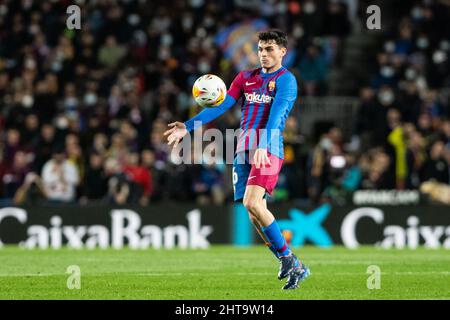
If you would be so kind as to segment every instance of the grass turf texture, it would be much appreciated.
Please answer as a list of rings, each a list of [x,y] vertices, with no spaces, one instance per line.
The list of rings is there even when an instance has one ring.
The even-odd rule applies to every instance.
[[[111,249],[105,250],[26,250],[15,247],[0,248],[0,299],[191,299],[195,300],[210,299],[450,299],[450,250],[385,250],[372,247],[363,247],[357,250],[349,250],[338,246],[327,249],[312,247],[299,248],[295,251],[311,269],[312,275],[295,290],[286,291],[280,290],[284,282],[277,280],[278,263],[268,250],[262,246],[243,248],[228,246],[213,246],[207,250],[115,250]],[[68,290],[66,268],[74,264],[81,268],[81,290]],[[381,269],[381,290],[368,290],[366,284],[369,276],[366,272],[369,265],[378,265]]]

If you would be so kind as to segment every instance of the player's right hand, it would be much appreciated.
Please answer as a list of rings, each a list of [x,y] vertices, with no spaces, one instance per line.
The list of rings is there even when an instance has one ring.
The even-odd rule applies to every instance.
[[[164,136],[168,136],[167,138],[168,144],[170,147],[173,143],[173,149],[177,146],[179,142],[188,132],[184,123],[180,122],[177,122],[179,121],[168,124],[168,127],[172,127],[170,129],[164,132]]]

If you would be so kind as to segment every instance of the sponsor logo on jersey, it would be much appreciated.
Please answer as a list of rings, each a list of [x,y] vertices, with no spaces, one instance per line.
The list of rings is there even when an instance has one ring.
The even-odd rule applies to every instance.
[[[244,93],[246,101],[257,103],[269,103],[272,101],[273,97],[263,94],[257,94],[254,92],[250,93],[252,94],[246,93]]]

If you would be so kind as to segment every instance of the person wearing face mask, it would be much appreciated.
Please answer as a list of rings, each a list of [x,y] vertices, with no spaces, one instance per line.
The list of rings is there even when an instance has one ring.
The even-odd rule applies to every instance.
[[[419,96],[417,85],[416,83],[411,81],[406,83],[404,88],[399,92],[399,96],[398,107],[400,108],[402,115],[402,119],[407,123],[412,123],[416,124],[418,120],[421,110],[421,100]]]
[[[310,0],[306,0],[303,4],[303,8],[300,20],[304,27],[306,35],[312,35],[319,34],[324,24],[323,21],[323,15],[321,15],[317,6],[316,1]]]
[[[98,99],[97,95],[95,92],[91,91],[87,92],[86,93],[83,100],[86,107],[91,107],[95,105],[97,103]]]
[[[385,107],[389,107],[393,105],[395,98],[394,92],[393,92],[392,88],[391,88],[387,86],[383,86],[379,91],[378,96],[378,100],[381,105]]]
[[[422,34],[418,36],[416,40],[416,48],[420,50],[426,51],[428,49],[429,45],[429,41],[428,37],[424,34]]]
[[[28,109],[32,107],[34,103],[34,99],[32,95],[30,94],[25,94],[22,98],[22,106]]]
[[[377,97],[377,106],[374,111],[372,120],[375,125],[374,129],[374,144],[380,146],[385,144],[386,138],[390,130],[387,121],[386,122],[388,111],[394,107],[395,97],[394,91],[391,87],[387,86],[383,86],[378,90]]]
[[[386,86],[396,87],[398,82],[397,72],[395,68],[391,64],[387,63],[384,63],[380,65],[378,74],[376,76],[373,80],[373,86],[375,87]]]

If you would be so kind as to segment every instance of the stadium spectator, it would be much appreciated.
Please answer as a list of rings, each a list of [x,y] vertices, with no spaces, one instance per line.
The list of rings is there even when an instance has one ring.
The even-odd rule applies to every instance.
[[[16,153],[17,152],[21,149],[21,138],[20,131],[14,128],[11,128],[6,131],[6,140],[3,147],[3,157],[4,161],[7,166],[11,164],[12,164],[13,161]]]
[[[36,114],[32,113],[29,113],[25,118],[24,123],[25,125],[22,131],[23,148],[27,149],[28,150],[35,146],[39,135],[39,119]]]
[[[311,45],[307,48],[305,56],[301,59],[299,64],[298,69],[301,75],[302,82],[304,86],[304,90],[305,95],[322,95],[325,91],[325,83],[328,73],[328,67],[327,62],[325,58],[321,52],[319,47],[315,45]]]
[[[3,196],[10,199],[14,198],[15,193],[24,182],[26,175],[30,172],[28,156],[25,152],[20,150],[15,153],[13,161],[10,165],[7,165],[1,177],[3,185]]]
[[[420,173],[424,163],[426,159],[426,155],[425,148],[426,143],[421,133],[417,131],[415,127],[412,124],[411,127],[407,132],[408,138],[406,156],[408,172],[407,176],[406,185],[406,189],[418,189],[421,181],[420,177]]]
[[[27,169],[42,173],[45,163],[55,163],[51,159],[54,146],[66,143],[67,163],[75,163],[78,179],[83,183],[70,199],[81,196],[96,199],[107,193],[104,189],[86,191],[86,179],[93,181],[102,174],[98,162],[113,157],[120,167],[126,164],[128,153],[140,153],[142,166],[149,170],[154,183],[150,201],[172,199],[193,201],[197,198],[191,189],[194,181],[201,181],[201,172],[172,164],[162,133],[167,123],[178,117],[187,118],[199,111],[190,98],[191,85],[197,77],[206,72],[222,75],[227,83],[239,71],[234,59],[228,58],[215,37],[228,26],[260,17],[270,26],[286,29],[292,42],[290,66],[298,69],[302,95],[327,95],[329,74],[346,43],[343,39],[352,33],[349,23],[355,12],[356,1],[264,1],[253,7],[244,1],[176,1],[169,11],[165,4],[152,1],[122,3],[86,2],[79,4],[83,15],[82,30],[70,31],[65,28],[65,2],[29,1],[29,10],[23,10],[21,1],[4,0],[0,16],[0,126],[2,159],[0,173],[11,167],[18,152],[27,153]],[[380,46],[366,53],[369,78],[366,83],[358,82],[354,92],[361,88],[360,105],[354,121],[353,140],[360,142],[354,150],[346,150],[343,136],[338,144],[334,139],[340,135],[329,131],[316,144],[307,137],[300,144],[293,119],[286,122],[286,134],[298,138],[286,139],[286,162],[279,187],[294,198],[311,196],[316,199],[331,185],[342,184],[351,169],[346,166],[339,179],[332,179],[330,159],[346,159],[346,164],[353,163],[362,171],[361,188],[417,188],[429,177],[445,180],[445,175],[435,168],[450,165],[450,113],[448,89],[450,85],[450,51],[448,15],[450,6],[444,1],[413,1],[402,1],[402,10],[391,10],[390,17],[384,16],[382,33],[376,39]],[[240,112],[228,113],[213,125],[221,130],[238,127]],[[139,195],[127,195],[125,202],[139,198],[140,191],[127,178],[119,181]],[[359,9],[365,22],[368,1],[359,1]],[[2,195],[11,186],[1,182]]]
[[[79,175],[80,179],[83,179],[85,170],[85,163],[81,147],[80,148],[78,135],[70,133],[66,135],[65,144],[65,151],[67,158],[67,160],[75,166]]]
[[[124,163],[126,157],[128,153],[128,149],[124,136],[120,133],[116,133],[112,135],[111,141],[111,145],[108,150],[106,154],[107,158],[113,158],[117,159],[120,163]]]
[[[94,134],[92,145],[90,149],[90,153],[98,153],[99,155],[106,156],[108,152],[108,138],[106,134],[101,132]]]
[[[335,1],[330,1],[327,6],[326,12],[324,16],[324,33],[328,35],[343,37],[350,33],[350,22],[348,18],[347,8],[348,10],[347,3]]]
[[[305,138],[299,131],[299,127],[297,119],[293,116],[291,116],[286,119],[285,129],[283,133],[284,137],[284,164],[281,170],[280,174],[284,179],[285,190],[281,190],[281,183],[276,188],[274,196],[275,199],[287,198],[292,199],[298,198],[305,193],[305,172],[301,169],[305,166],[306,160],[304,154],[303,156],[302,147],[305,142]],[[281,194],[283,191],[287,194]]]
[[[380,148],[376,148],[369,151],[368,155],[363,155],[360,159],[360,166],[362,170],[363,176],[361,183],[361,188],[364,189],[383,190],[390,189],[394,189],[395,185],[395,178],[393,174],[389,170],[392,166],[392,161],[390,157]]]
[[[105,174],[107,178],[108,187],[108,191],[105,199],[107,203],[119,205],[132,204],[137,204],[144,194],[144,188],[140,185],[132,181],[131,177],[130,177],[123,171],[123,167],[116,158],[111,157],[106,160],[104,164],[104,168]]]
[[[84,204],[95,201],[99,202],[104,199],[107,193],[107,181],[105,173],[103,169],[103,162],[104,160],[101,154],[100,154],[94,152],[89,155],[89,162],[87,168],[86,173],[83,180],[82,189],[82,196],[80,200],[81,203]]]
[[[41,175],[46,197],[52,203],[73,203],[76,199],[76,188],[78,185],[80,180],[79,173],[75,165],[66,158],[63,147],[57,146],[52,153],[52,158],[46,162],[42,170],[42,174]]]
[[[356,156],[352,154],[348,154],[344,156],[336,156],[331,159],[331,163],[334,168],[334,177],[329,186],[326,187],[322,195],[322,201],[332,201],[340,205],[345,205],[349,199],[351,194],[359,188],[362,177],[362,173],[360,168],[356,162]]]
[[[319,142],[312,151],[312,152],[309,158],[306,172],[308,173],[307,182],[307,188],[308,196],[313,202],[317,202],[319,199],[321,194],[325,188],[328,183],[327,161],[328,153],[332,147],[332,143],[328,135],[329,134],[323,134]]]
[[[400,112],[396,109],[390,109],[387,114],[387,121],[390,132],[387,137],[387,141],[389,145],[387,151],[393,153],[389,156],[395,161],[395,172],[396,188],[400,190],[405,188],[405,181],[407,173],[406,152],[406,144],[404,132],[402,125]]]
[[[192,189],[196,196],[197,203],[202,204],[209,204],[222,205],[226,197],[224,186],[222,171],[224,170],[224,164],[212,163],[208,157],[204,157],[202,165],[195,165],[193,169],[195,172],[192,179]]]
[[[377,105],[375,101],[375,94],[374,90],[369,87],[363,87],[360,91],[360,100],[359,105],[356,112],[356,115],[353,127],[353,132],[352,139],[356,144],[355,148],[358,149],[360,148],[366,150],[368,146],[373,145],[374,141],[374,133],[376,126],[376,122],[373,120],[377,111]]]
[[[34,165],[34,169],[37,172],[41,172],[44,165],[51,157],[51,152],[52,154],[53,147],[56,143],[56,132],[55,127],[48,123],[46,123],[41,126],[40,133],[37,138],[36,144],[33,147],[33,151],[35,155]]]
[[[127,155],[126,162],[123,167],[123,171],[136,186],[142,188],[142,195],[139,199],[139,205],[145,206],[149,204],[151,198],[153,186],[152,177],[149,170],[144,166],[140,164],[139,153],[131,152]]]
[[[156,166],[155,159],[155,154],[150,148],[145,148],[141,153],[141,161],[142,165],[145,169],[149,171],[151,177],[152,185],[150,197],[150,202],[159,201],[165,196],[166,185],[167,183],[167,173],[163,168]]]
[[[435,141],[431,146],[429,152],[429,157],[425,162],[423,166],[422,175],[422,181],[434,180],[438,182],[450,184],[449,173],[449,165],[445,158],[445,147],[443,141]]]
[[[106,38],[105,44],[100,48],[98,55],[98,60],[100,64],[108,68],[115,68],[118,64],[120,60],[124,57],[126,53],[126,49],[122,46],[117,43],[115,36],[111,35]]]
[[[46,199],[46,195],[42,181],[39,175],[35,172],[31,172],[26,175],[24,182],[16,192],[14,196],[14,205],[34,205],[45,204],[44,200]]]

